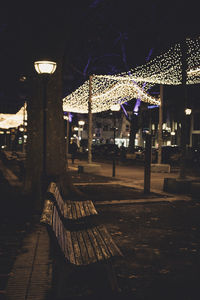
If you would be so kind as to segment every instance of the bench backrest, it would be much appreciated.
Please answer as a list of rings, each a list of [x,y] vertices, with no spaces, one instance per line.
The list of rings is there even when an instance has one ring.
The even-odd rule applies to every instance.
[[[92,201],[91,200],[77,201],[72,201],[68,200],[65,202],[62,197],[60,193],[59,189],[56,183],[52,181],[49,185],[48,190],[48,195],[52,195],[57,204],[62,215],[64,217],[71,220],[78,220],[82,218],[98,214]]]

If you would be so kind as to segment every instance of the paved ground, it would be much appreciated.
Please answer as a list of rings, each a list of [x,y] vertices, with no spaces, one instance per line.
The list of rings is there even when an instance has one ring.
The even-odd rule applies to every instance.
[[[121,293],[114,298],[143,300],[156,299],[197,300],[200,292],[199,283],[200,251],[200,217],[200,202],[189,197],[164,195],[159,187],[162,180],[160,174],[154,175],[157,179],[154,187],[156,191],[149,195],[144,195],[142,190],[138,190],[139,182],[135,183],[132,178],[127,177],[128,167],[123,167],[123,173],[117,175],[117,182],[113,182],[113,177],[106,178],[96,175],[80,174],[73,168],[77,166],[69,166],[75,184],[92,198],[99,213],[100,222],[106,225],[114,240],[125,256],[117,259],[113,263]],[[24,250],[24,244],[30,236],[34,237],[36,223],[30,218],[26,201],[20,198],[15,189],[11,189],[4,177],[1,175],[1,191],[7,191],[7,195],[3,201],[7,203],[1,211],[0,226],[1,230],[0,261],[0,299],[6,299],[6,288],[9,278],[13,276],[12,272],[17,260],[22,257]],[[54,265],[52,290],[47,300],[70,299],[97,299],[97,295],[94,295],[93,281],[96,275],[91,277],[83,272],[78,273],[64,267],[62,256],[54,248],[53,258],[60,262]],[[58,267],[67,272],[64,289],[59,286],[60,281]],[[142,183],[142,168],[138,169],[133,175]],[[104,165],[103,172],[109,172],[111,165]],[[36,238],[32,240],[33,246],[37,243]],[[123,178],[126,186],[120,186]],[[102,298],[110,299],[106,293]],[[24,211],[20,215],[19,210],[23,207]]]
[[[198,299],[200,291],[199,282],[200,254],[199,226],[200,224],[199,216],[200,210],[200,203],[194,202],[179,202],[165,203],[142,204],[115,206],[107,206],[97,207],[101,215],[102,220],[106,225],[114,239],[124,254],[124,258],[115,261],[114,265],[121,290],[124,295],[133,299],[164,299],[168,300],[187,299]]]
[[[99,170],[98,174],[109,178],[112,179],[122,180],[124,184],[125,183],[129,183],[132,186],[136,186],[142,188],[144,188],[144,168],[142,164],[143,163],[127,163],[129,162],[123,163],[119,162],[116,166],[116,175],[114,179],[112,176],[112,163],[98,162],[94,163],[99,165]],[[154,191],[154,190],[159,191],[163,191],[164,178],[177,178],[179,175],[179,169],[174,167],[172,167],[170,173],[165,173],[151,172],[151,190]],[[75,170],[77,170],[79,164],[83,163],[85,161],[81,161],[76,159],[74,164],[72,165],[71,161],[69,161],[69,168]],[[192,170],[188,168],[187,171],[187,177],[192,179],[193,178],[200,178],[199,173],[197,177],[197,172],[192,172]]]

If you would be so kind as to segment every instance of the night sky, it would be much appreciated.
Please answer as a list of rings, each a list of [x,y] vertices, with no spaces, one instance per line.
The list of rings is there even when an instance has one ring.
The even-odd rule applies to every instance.
[[[170,5],[168,1],[140,1],[136,2],[131,0],[87,0],[71,1],[67,0],[62,6],[59,1],[50,2],[40,1],[39,5],[34,1],[20,2],[16,1],[10,5],[9,1],[0,5],[0,57],[1,61],[0,76],[1,81],[0,88],[0,101],[22,102],[25,92],[18,81],[21,76],[28,76],[33,66],[33,61],[41,57],[55,58],[65,44],[65,57],[64,94],[69,93],[78,85],[85,80],[90,73],[117,73],[145,63],[151,49],[152,51],[151,58],[168,48],[172,44],[179,41],[186,36],[195,36],[199,34],[200,27],[199,10],[194,6],[189,6],[190,2]],[[89,59],[92,63],[84,74]]]

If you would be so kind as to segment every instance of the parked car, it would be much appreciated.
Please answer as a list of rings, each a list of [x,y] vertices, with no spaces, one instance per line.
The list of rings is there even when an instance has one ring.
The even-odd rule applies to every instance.
[[[162,146],[162,163],[171,164],[178,164],[180,160],[181,154],[181,150],[179,146],[173,145],[175,146]]]
[[[117,145],[111,144],[99,144],[97,145],[93,145],[92,148],[92,153],[94,157],[110,157],[114,155],[114,152],[118,157],[120,154],[120,150]]]

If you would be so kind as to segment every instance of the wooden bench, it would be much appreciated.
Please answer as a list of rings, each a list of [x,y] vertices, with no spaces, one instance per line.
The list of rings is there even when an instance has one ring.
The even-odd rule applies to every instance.
[[[47,191],[47,195],[54,199],[56,202],[63,217],[70,220],[77,221],[81,220],[83,218],[95,215],[97,215],[97,212],[92,201],[91,200],[79,201],[69,201],[69,200],[64,202],[59,190],[59,189],[56,183],[52,182],[51,182],[49,186]]]
[[[64,254],[64,255],[69,262],[78,266],[82,265],[86,265],[100,261],[105,260],[117,255],[123,255],[112,239],[105,226],[103,225],[95,225],[91,227],[80,230],[68,230],[62,220],[56,207],[51,200],[46,200],[45,203],[43,213],[41,219],[41,223],[44,223],[50,225]]]
[[[90,265],[102,264],[105,266],[108,277],[110,284],[111,290],[114,292],[119,291],[116,278],[111,264],[110,263],[112,258],[119,256],[122,256],[122,254],[104,225],[99,225],[90,223],[85,226],[68,226],[68,222],[70,218],[66,220],[61,212],[63,210],[66,216],[66,210],[61,206],[61,210],[60,210],[56,203],[53,199],[46,199],[45,202],[41,219],[41,223],[49,225],[49,227],[53,232],[59,246],[62,251],[67,262],[77,267],[89,266]],[[77,220],[77,214],[75,220]],[[83,220],[83,216],[80,218]]]

